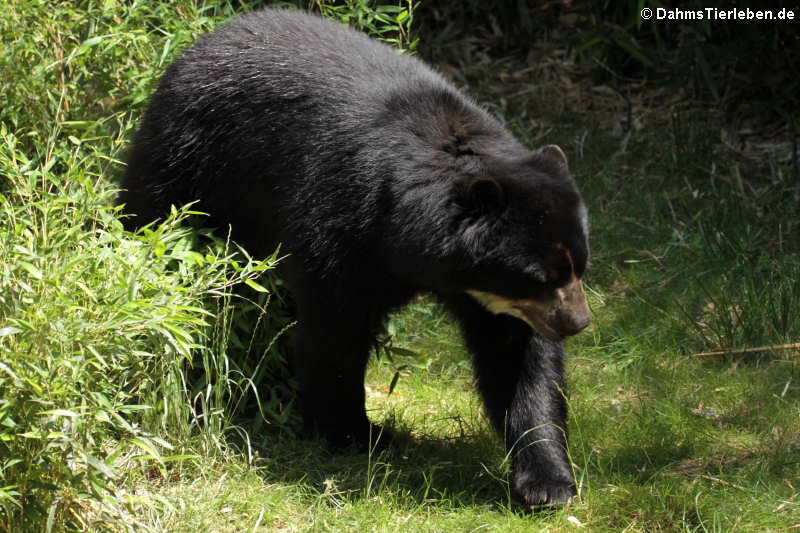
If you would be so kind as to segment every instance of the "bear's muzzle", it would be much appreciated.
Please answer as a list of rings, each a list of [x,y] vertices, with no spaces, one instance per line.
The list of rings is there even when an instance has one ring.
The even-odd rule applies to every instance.
[[[513,299],[482,291],[472,290],[465,291],[491,312],[497,314],[506,314],[520,319],[527,323],[540,335],[550,340],[559,341],[568,336],[576,334],[586,328],[591,323],[591,314],[586,299],[581,280],[574,275],[567,284],[557,289],[548,297],[536,300],[532,299]]]

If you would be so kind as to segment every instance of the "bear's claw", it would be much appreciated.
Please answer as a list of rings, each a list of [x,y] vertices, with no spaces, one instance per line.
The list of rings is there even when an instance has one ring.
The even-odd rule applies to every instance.
[[[570,481],[562,481],[552,480],[541,482],[534,482],[530,480],[522,483],[515,483],[515,492],[520,502],[530,509],[535,510],[547,507],[560,507],[569,504],[574,501],[577,495],[577,491],[574,483]]]

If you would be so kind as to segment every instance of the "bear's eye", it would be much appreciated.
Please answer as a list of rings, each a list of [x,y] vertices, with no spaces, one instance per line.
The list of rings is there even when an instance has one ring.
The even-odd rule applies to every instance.
[[[572,269],[568,267],[565,269],[562,264],[559,268],[553,267],[549,268],[547,272],[547,282],[558,287],[564,285],[573,277],[573,273]]]
[[[548,282],[559,286],[568,282],[573,276],[580,277],[581,272],[577,272],[575,266],[570,250],[561,243],[556,243],[553,247],[549,263],[546,269],[547,277]]]

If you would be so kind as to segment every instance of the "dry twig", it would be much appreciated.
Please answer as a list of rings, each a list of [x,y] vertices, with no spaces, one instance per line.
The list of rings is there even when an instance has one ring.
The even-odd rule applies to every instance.
[[[731,355],[757,353],[765,352],[775,350],[775,351],[782,350],[800,349],[800,342],[787,344],[756,347],[722,350],[715,350],[708,352],[697,353],[692,355],[692,357],[703,357],[723,355]]]

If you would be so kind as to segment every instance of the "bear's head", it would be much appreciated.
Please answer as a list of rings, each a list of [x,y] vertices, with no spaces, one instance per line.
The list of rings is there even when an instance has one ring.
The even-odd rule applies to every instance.
[[[569,172],[566,156],[558,146],[549,145],[521,160],[491,162],[481,169],[481,174],[464,177],[456,188],[457,204],[460,208],[459,232],[463,257],[455,277],[464,284],[464,291],[494,313],[508,314],[526,322],[541,335],[554,341],[579,332],[590,324],[590,315],[581,279],[588,262],[588,228],[586,207]]]
[[[438,150],[430,157],[425,174],[417,167],[411,174],[413,178],[399,182],[390,220],[387,256],[398,278],[412,285],[438,292],[468,294],[493,313],[501,313],[520,318],[549,340],[560,340],[589,326],[590,316],[581,280],[589,257],[587,214],[586,208],[569,171],[566,157],[560,148],[551,144],[533,153],[520,147],[503,153],[489,140],[471,138],[473,143],[458,150]]]
[[[566,156],[559,146],[549,145],[531,153],[487,115],[478,113],[445,91],[434,96],[398,104],[401,130],[389,137],[405,144],[394,152],[412,155],[406,159],[387,156],[395,164],[388,202],[384,204],[390,215],[382,219],[381,234],[382,257],[398,280],[409,286],[450,294],[468,294],[493,313],[502,313],[522,319],[543,336],[556,341],[585,329],[591,319],[581,280],[589,258],[587,210],[569,170]]]

